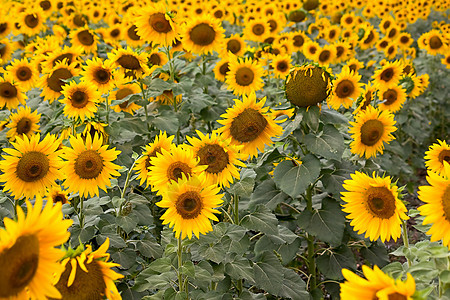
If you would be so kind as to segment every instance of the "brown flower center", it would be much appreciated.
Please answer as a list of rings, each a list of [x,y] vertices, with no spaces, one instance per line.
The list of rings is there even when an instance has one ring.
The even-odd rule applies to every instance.
[[[374,33],[371,30],[369,34],[367,37],[363,42],[365,44],[370,44],[373,40],[375,37]]]
[[[5,33],[8,28],[8,23],[0,23],[0,34]]]
[[[17,68],[16,74],[17,78],[21,81],[26,81],[30,79],[32,75],[32,73],[29,67],[25,66],[24,66]]]
[[[136,25],[132,25],[132,26],[128,28],[127,33],[128,37],[132,40],[137,41],[141,39],[141,38],[137,33],[137,29]]]
[[[258,111],[252,108],[247,108],[234,119],[231,124],[230,131],[233,138],[242,143],[250,142],[254,140],[263,132],[266,127],[268,123],[264,116]]]
[[[395,198],[391,191],[385,187],[371,187],[366,191],[367,199],[367,205],[369,210],[372,214],[375,217],[383,219],[388,219],[394,215],[396,207]]]
[[[171,32],[172,28],[169,21],[165,19],[165,14],[161,13],[154,13],[156,14],[152,14],[149,18],[149,24],[153,29],[154,30],[159,33],[166,33]]]
[[[215,174],[219,173],[226,168],[229,163],[229,158],[228,153],[226,153],[222,147],[216,144],[207,144],[198,150],[197,155],[200,159],[199,164],[204,165],[208,165],[206,172]]]
[[[51,2],[47,0],[43,0],[45,1],[41,1],[39,4],[41,8],[45,11],[51,8]]]
[[[175,206],[178,214],[184,219],[193,219],[200,215],[203,208],[203,204],[202,199],[199,193],[194,191],[188,191],[178,196]]]
[[[88,20],[87,21],[87,17],[81,14],[78,14],[74,16],[73,21],[76,26],[81,27],[85,26]]]
[[[349,97],[353,93],[355,89],[352,81],[348,80],[343,80],[337,85],[335,93],[340,98],[345,98]]]
[[[294,42],[293,43],[294,46],[297,47],[302,47],[304,43],[304,41],[305,41],[303,36],[301,35],[297,35],[293,37]]]
[[[241,49],[241,44],[238,40],[232,39],[230,39],[227,43],[227,51],[229,51],[233,53],[234,54],[238,53]]]
[[[79,91],[75,91],[70,97],[69,100],[70,100],[73,107],[78,108],[82,108],[86,106],[89,102],[89,98],[87,94],[85,92],[78,90]]]
[[[361,110],[365,110],[368,107],[372,100],[372,91],[368,90],[370,91],[367,91],[365,95],[365,99],[363,105],[361,106]]]
[[[191,39],[194,44],[202,46],[206,46],[211,44],[215,39],[216,33],[213,28],[209,25],[205,23],[201,23],[192,28],[192,29],[189,34]]]
[[[62,87],[67,83],[61,80],[66,80],[72,77],[73,75],[68,69],[62,68],[54,71],[50,77],[47,80],[48,87],[52,90],[59,93],[62,91]]]
[[[223,64],[222,64],[219,69],[220,74],[224,75],[225,76],[229,71],[229,63],[227,62]]]
[[[394,74],[394,70],[390,67],[389,67],[380,74],[380,79],[386,82],[388,82],[393,78]]]
[[[404,295],[400,294],[396,292],[388,295],[388,300],[407,300],[408,298]]]
[[[297,22],[301,22],[306,18],[306,14],[303,11],[299,10],[291,11],[288,17],[289,21],[299,23]]]
[[[235,80],[236,78],[236,83],[241,86],[247,86],[253,83],[254,78],[254,74],[253,70],[247,67],[241,67],[236,71]]]
[[[28,182],[33,182],[44,178],[47,174],[50,168],[49,161],[48,157],[44,154],[40,152],[36,151],[29,151],[31,152],[24,153],[17,164],[16,171],[17,176],[23,181]]]
[[[382,122],[378,120],[373,119],[365,122],[362,126],[360,131],[361,135],[361,141],[364,145],[368,146],[372,146],[376,144],[381,138],[384,132],[384,126]]]
[[[434,36],[430,38],[429,43],[431,49],[437,49],[441,48],[443,44],[440,38],[436,36]]]
[[[337,47],[336,45],[336,58],[340,58],[344,53],[345,52],[345,48],[342,46],[338,45]]]
[[[450,150],[445,149],[441,151],[438,156],[438,160],[443,164],[444,160],[445,161],[449,163],[450,163]]]
[[[255,24],[252,28],[253,35],[254,34],[258,36],[263,35],[265,31],[265,27],[261,24]]]
[[[167,172],[167,177],[171,180],[178,181],[178,179],[182,178],[182,174],[185,174],[186,177],[189,177],[191,174],[191,169],[187,164],[183,162],[178,161],[173,163],[168,167]]]
[[[120,33],[120,29],[116,28],[114,29],[110,32],[110,36],[113,38],[115,38],[119,37]]]
[[[162,153],[161,147],[160,146],[156,146],[152,152],[147,155],[147,159],[145,161],[145,165],[146,169],[154,165],[151,164],[151,158],[153,157],[157,157],[157,153]]]
[[[285,61],[281,61],[277,63],[276,67],[278,71],[282,72],[286,72],[288,70],[288,66],[289,66],[287,62]]]
[[[17,133],[23,135],[21,134],[26,134],[31,130],[32,122],[31,120],[25,117],[22,117],[17,124],[17,128],[16,129]]]
[[[39,25],[39,21],[38,17],[34,14],[30,14],[26,16],[24,22],[29,28],[34,28]]]
[[[397,35],[397,31],[398,32],[396,28],[391,28],[393,29],[389,30],[388,37],[391,38],[392,38]]]
[[[134,56],[130,54],[123,54],[118,60],[117,58],[117,63],[122,67],[129,70],[136,70],[141,69],[141,66],[139,60]]]
[[[71,53],[65,53],[58,56],[54,59],[53,59],[52,63],[53,67],[55,67],[57,62],[61,62],[65,59],[67,59],[66,63],[69,65],[72,63],[73,58],[73,54]]]
[[[447,221],[450,221],[450,185],[448,185],[445,190],[442,196],[442,200],[441,200],[444,212],[444,216]]]
[[[379,47],[383,49],[387,47],[388,45],[388,41],[385,40],[383,41],[379,44]]]
[[[124,98],[129,95],[134,94],[134,92],[129,88],[125,87],[120,89],[116,92],[116,100],[120,100]]]
[[[79,154],[75,161],[74,168],[75,172],[80,178],[85,179],[90,179],[97,178],[103,170],[104,165],[102,156],[98,152],[94,150],[85,150]]]
[[[0,95],[1,97],[9,99],[14,98],[17,96],[18,92],[16,87],[9,82],[4,82],[0,83]]]
[[[223,17],[223,12],[222,10],[218,10],[214,12],[214,16],[215,18],[220,19]]]
[[[274,32],[278,27],[278,24],[273,20],[269,20],[268,22],[270,30],[270,32]]]
[[[52,201],[53,199],[53,203],[55,203],[55,204],[59,202],[61,202],[63,204],[67,203],[68,201],[67,197],[63,194],[59,194],[59,193],[55,195],[54,194]]]
[[[0,297],[3,298],[15,297],[19,292],[23,291],[26,287],[33,279],[39,266],[39,239],[34,235],[25,235],[17,238],[13,246],[0,252],[0,265],[2,269],[0,273]]]
[[[94,41],[94,37],[92,33],[89,32],[89,30],[84,30],[77,33],[77,37],[80,43],[86,46],[90,46],[93,45]]]
[[[389,89],[383,93],[383,98],[385,101],[385,105],[391,105],[396,102],[398,96],[396,90],[392,89]]]
[[[328,50],[324,50],[320,53],[319,58],[319,62],[326,62],[330,59],[331,55],[331,52]]]
[[[101,84],[105,84],[109,82],[111,78],[111,74],[108,70],[101,67],[98,67],[94,72],[94,80]]]
[[[155,53],[151,54],[151,55],[149,59],[149,62],[153,65],[161,65],[161,59],[159,55]]]

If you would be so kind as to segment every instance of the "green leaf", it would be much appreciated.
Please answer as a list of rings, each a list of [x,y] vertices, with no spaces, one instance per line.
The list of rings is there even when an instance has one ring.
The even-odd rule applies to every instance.
[[[256,286],[263,289],[269,293],[273,294],[276,296],[281,296],[282,292],[283,278],[283,268],[280,263],[276,256],[272,253],[266,251],[260,258],[261,260],[253,265],[254,277]]]
[[[448,270],[444,270],[440,273],[439,277],[442,282],[446,283],[450,283],[450,271]]]
[[[303,115],[299,113],[297,113],[292,121],[289,120],[283,123],[287,123],[281,136],[278,137],[273,139],[275,141],[281,141],[285,139],[288,136],[295,130],[299,127],[301,122],[303,118]]]
[[[322,112],[321,110],[320,118],[324,123],[329,124],[344,124],[345,126],[349,122],[347,117],[340,113],[332,109],[328,109],[327,107],[322,107]]]
[[[131,268],[136,262],[136,258],[137,256],[135,251],[131,249],[127,248],[126,248],[122,250],[117,251],[119,252],[112,253],[111,257],[114,262],[120,264],[120,268],[127,269]]]
[[[381,268],[388,264],[390,262],[389,259],[386,248],[384,244],[373,244],[369,247],[365,247],[360,250],[364,258],[368,260],[371,264],[379,266]]]
[[[241,197],[250,197],[253,191],[254,185],[255,184],[256,172],[252,169],[242,168],[240,174],[240,180],[236,182],[229,188],[229,192],[233,194],[235,194]]]
[[[331,159],[340,160],[345,149],[344,139],[341,133],[332,125],[326,124],[323,129],[323,133],[319,134],[314,134],[310,133],[305,136],[304,141],[308,150],[315,154],[322,156],[326,158]]]
[[[255,189],[250,198],[249,205],[249,210],[255,209],[256,206],[262,204],[266,206],[270,210],[274,210],[280,202],[284,202],[289,199],[288,195],[278,189],[275,183],[272,178],[259,184]]]
[[[333,251],[328,251],[323,254],[316,259],[318,269],[328,278],[336,280],[340,280],[344,278],[342,274],[342,269],[346,268],[347,269],[356,270],[356,262],[354,256],[352,252],[346,245],[343,245]]]
[[[309,154],[302,158],[302,164],[299,166],[294,166],[292,162],[287,160],[282,162],[278,164],[274,171],[274,180],[277,186],[284,192],[293,198],[296,198],[302,194],[310,184],[311,184],[316,180],[320,173],[320,162],[314,155]]]
[[[282,296],[295,300],[299,300],[308,299],[309,294],[306,290],[306,284],[298,274],[292,270],[284,268],[283,271],[283,284],[281,292],[282,292]]]
[[[252,265],[251,261],[245,258],[240,256],[236,256],[232,262],[228,263],[225,264],[225,269],[226,273],[230,275],[234,280],[244,279],[250,282],[254,282],[253,276],[254,276]]]
[[[136,228],[138,221],[138,217],[134,215],[130,214],[131,215],[123,216],[119,216],[116,218],[117,222],[118,225],[128,234],[133,230]]]
[[[165,131],[169,134],[174,134],[178,131],[179,125],[179,121],[176,115],[175,115],[171,112],[164,111],[161,115],[153,119],[152,122],[155,126],[156,128],[160,130]]]
[[[343,237],[345,226],[345,216],[338,202],[330,198],[324,198],[322,201],[322,208],[319,210],[315,210],[312,212],[308,210],[303,211],[298,218],[298,226],[310,234],[318,237],[322,241],[329,243],[336,246],[340,244]]]
[[[309,128],[313,131],[315,132],[318,130],[319,126],[319,120],[320,110],[318,106],[311,106],[303,113],[304,121]]]
[[[159,78],[155,78],[150,81],[147,89],[147,95],[150,97],[156,97],[161,95],[164,91],[173,89],[172,88],[172,84]]]
[[[155,238],[148,234],[146,234],[143,240],[138,241],[136,245],[136,249],[140,252],[140,254],[146,257],[153,258],[159,258],[163,255],[163,250],[161,246],[156,240]]]
[[[240,223],[243,227],[253,230],[263,232],[263,233],[275,235],[278,234],[278,230],[277,226],[278,222],[277,218],[275,216],[269,209],[262,205],[258,205],[255,211],[243,217]]]
[[[184,275],[185,275],[191,278],[195,278],[195,270],[194,265],[192,261],[184,261],[181,268],[180,267],[180,272]]]

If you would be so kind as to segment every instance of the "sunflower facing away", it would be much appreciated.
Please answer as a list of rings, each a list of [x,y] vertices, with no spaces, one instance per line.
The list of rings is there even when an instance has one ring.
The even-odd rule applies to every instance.
[[[226,82],[235,95],[247,95],[253,92],[260,90],[264,85],[262,77],[265,73],[263,67],[256,61],[252,61],[248,58],[244,60],[232,59],[230,57],[229,68],[226,77]]]
[[[375,108],[370,105],[366,109],[359,112],[355,117],[355,122],[349,122],[352,127],[350,127],[349,132],[352,136],[353,140],[350,145],[352,153],[358,154],[361,157],[365,155],[366,160],[367,159],[373,156],[375,157],[378,152],[382,155],[384,147],[384,142],[388,143],[394,139],[392,132],[396,131],[394,115],[388,111],[382,111],[377,108]]]
[[[60,151],[57,150],[60,144],[53,135],[47,135],[41,142],[39,133],[29,138],[25,135],[21,138],[17,138],[16,142],[12,142],[14,149],[8,148],[2,150],[8,154],[3,155],[4,160],[0,161],[0,169],[4,172],[0,176],[0,182],[4,182],[4,191],[10,191],[12,196],[16,199],[24,197],[28,199],[32,198],[37,195],[41,196],[45,193],[46,189],[55,184],[55,179],[61,179],[63,174],[60,170],[62,165],[60,157]]]
[[[430,241],[435,241],[442,240],[444,246],[446,246],[450,249],[450,176],[440,176],[432,171],[428,171],[427,181],[431,185],[427,186],[420,186],[418,193],[419,199],[426,203],[417,209],[421,212],[420,213],[425,217],[423,224],[433,224],[427,233],[431,235]],[[445,173],[450,174],[450,164],[446,163],[444,167],[445,169]]]
[[[149,173],[149,167],[153,165],[149,162],[152,157],[156,157],[156,153],[161,153],[162,149],[169,151],[171,147],[174,136],[167,136],[167,132],[160,132],[155,138],[153,142],[145,146],[145,150],[142,154],[142,157],[137,160],[135,165],[134,170],[138,172],[138,177],[136,178],[140,180],[140,185],[143,185],[144,182],[147,181],[146,187],[148,187],[150,183],[148,179]]]
[[[327,100],[327,104],[336,110],[342,105],[345,108],[349,108],[353,103],[359,97],[362,92],[362,85],[359,81],[361,80],[361,75],[359,75],[355,72],[351,71],[348,66],[344,66],[341,72],[333,82],[332,96]]]
[[[450,145],[446,143],[446,141],[437,140],[438,143],[436,143],[430,146],[428,151],[425,154],[425,164],[427,169],[440,175],[446,177],[450,177],[450,172],[446,172],[445,165],[450,165]]]
[[[416,287],[414,278],[408,272],[406,281],[396,280],[390,277],[382,271],[381,271],[376,264],[373,269],[363,264],[362,269],[363,273],[366,279],[364,279],[347,269],[343,269],[342,273],[346,281],[340,284],[340,297],[344,300],[378,299],[383,299],[388,300],[392,299],[413,300],[412,295],[415,293]]]
[[[406,220],[409,218],[406,214],[407,210],[405,206],[398,198],[398,189],[396,185],[391,182],[391,177],[379,177],[374,175],[371,177],[363,173],[357,172],[351,175],[351,179],[344,181],[343,188],[348,192],[342,192],[342,200],[347,203],[343,205],[343,211],[349,214],[347,218],[351,220],[350,224],[358,234],[365,233],[365,238],[369,237],[372,242],[380,238],[382,242],[388,241],[392,238],[395,242],[401,234],[401,226],[402,220]]]
[[[29,138],[36,133],[40,132],[39,126],[40,116],[42,116],[35,111],[31,112],[30,107],[20,107],[17,111],[17,113],[12,113],[10,116],[10,121],[6,127],[10,129],[7,133],[7,137],[13,142],[17,137],[21,137],[26,134]]]
[[[61,169],[67,177],[63,184],[68,190],[68,192],[79,192],[81,197],[92,197],[99,194],[99,188],[106,191],[106,187],[110,185],[110,179],[114,176],[120,176],[120,173],[116,171],[122,167],[112,163],[117,157],[120,152],[114,149],[108,149],[108,145],[103,145],[103,138],[95,134],[93,138],[87,134],[85,143],[81,135],[71,136],[70,141],[71,147],[66,147],[62,156],[65,160]]]
[[[86,250],[82,244],[76,249],[70,249],[66,250],[66,254],[61,263],[64,269],[62,274],[55,286],[61,294],[63,299],[102,299],[105,297],[112,300],[117,300],[122,299],[113,280],[123,278],[123,275],[117,273],[110,268],[120,266],[118,263],[108,262],[110,254],[106,253],[109,247],[109,237],[105,241],[96,251],[92,251],[92,245],[86,245]]]
[[[195,18],[187,22],[186,26],[183,26],[184,30],[182,42],[185,49],[190,52],[200,54],[205,54],[210,53],[218,49],[221,45],[224,39],[224,30],[218,20],[216,20],[209,15],[204,15]]]
[[[200,233],[205,234],[213,229],[209,220],[219,221],[214,214],[221,213],[216,210],[223,202],[219,187],[215,185],[208,185],[204,176],[190,176],[188,179],[184,174],[177,182],[173,181],[169,184],[166,192],[164,193],[161,201],[156,203],[156,205],[163,208],[167,208],[166,212],[161,217],[164,225],[169,223],[169,227],[174,227],[175,237],[184,239],[186,236],[191,239],[193,233],[198,239]]]
[[[60,299],[60,293],[53,285],[55,277],[59,277],[64,270],[58,261],[64,254],[61,250],[54,248],[66,242],[70,235],[68,230],[73,220],[63,220],[63,215],[61,211],[61,203],[54,206],[49,200],[42,210],[42,200],[38,197],[33,207],[27,200],[27,214],[26,217],[21,207],[17,205],[17,222],[7,218],[4,219],[5,228],[0,228],[0,299],[39,299],[50,297]]]
[[[232,108],[228,108],[225,114],[221,115],[222,119],[216,122],[225,126],[218,128],[218,132],[222,134],[223,138],[227,140],[231,138],[232,145],[242,145],[241,153],[243,154],[243,160],[250,156],[251,158],[258,155],[258,150],[263,152],[266,145],[272,145],[272,138],[281,134],[283,129],[274,120],[268,112],[269,107],[263,107],[265,103],[266,98],[261,99],[261,101],[257,102],[255,93],[251,93],[248,97],[244,95],[242,101],[235,99],[235,104]]]
[[[92,118],[97,110],[97,104],[101,96],[101,95],[93,85],[87,82],[82,82],[78,83],[74,81],[72,81],[63,87],[62,93],[65,97],[59,101],[64,104],[64,114],[70,118],[76,119],[80,118],[83,122],[87,118]]]
[[[208,166],[203,173],[209,183],[227,187],[233,182],[234,178],[239,179],[239,167],[245,167],[246,165],[239,160],[239,149],[243,146],[236,146],[231,143],[231,139],[225,140],[216,132],[213,132],[210,136],[209,134],[205,135],[201,132],[197,131],[199,138],[192,138],[188,136],[187,139],[192,146],[194,152],[200,160],[199,164]]]

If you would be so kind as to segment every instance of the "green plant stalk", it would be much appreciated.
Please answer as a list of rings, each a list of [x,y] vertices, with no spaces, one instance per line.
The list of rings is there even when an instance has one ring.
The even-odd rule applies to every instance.
[[[207,59],[205,57],[205,55],[202,55],[202,72],[203,76],[207,76],[206,75],[207,64],[206,66]],[[204,94],[207,94],[208,92],[208,87],[206,84],[203,89]]]
[[[110,109],[109,102],[109,92],[108,94],[105,101],[107,102],[105,102],[106,104],[106,122],[109,127],[109,113]]]
[[[147,128],[149,139],[150,137],[150,129],[149,118],[147,106],[148,105],[147,101],[148,102],[145,91],[143,85],[142,81],[139,81],[140,89],[141,89],[142,97],[145,103],[144,106],[145,115],[146,119]]]
[[[239,219],[239,197],[235,194],[234,194],[233,198],[234,210],[233,208],[234,216],[234,224],[239,225],[240,220]]]
[[[183,292],[184,288],[184,281],[183,276],[181,272],[182,262],[182,242],[181,233],[180,236],[178,238],[178,247],[177,251],[178,261],[178,271],[177,269],[178,277],[179,291],[180,293]]]
[[[316,278],[317,276],[316,272],[315,251],[315,245],[314,240],[315,240],[314,236],[307,234],[308,252],[308,267],[309,273],[311,277],[310,284],[310,291],[316,288],[317,284]],[[312,193],[313,185],[309,185],[306,191],[306,194],[305,199],[307,203],[307,209],[311,211],[312,212],[313,211],[312,204]]]
[[[132,165],[128,171],[126,179],[125,184],[121,193],[121,199],[124,199],[126,191],[130,182],[130,178],[133,171],[133,169],[137,161],[143,157],[143,155],[141,155],[134,161]],[[122,210],[125,203],[125,201],[123,201],[120,205],[119,212],[119,217],[122,213]]]
[[[81,230],[84,226],[84,218],[85,218],[83,210],[84,202],[84,197],[80,196],[79,199],[80,197],[80,210],[79,214],[78,218],[79,217],[80,226]]]
[[[409,241],[408,237],[406,221],[404,220],[402,220],[402,237],[404,245],[408,250],[409,247]],[[410,260],[406,257],[408,264],[408,265],[410,268],[412,264]]]

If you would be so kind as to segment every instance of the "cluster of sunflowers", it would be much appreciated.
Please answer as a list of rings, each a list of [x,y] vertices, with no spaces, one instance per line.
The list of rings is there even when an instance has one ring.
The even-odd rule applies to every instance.
[[[95,299],[105,296],[109,299],[121,299],[113,280],[124,277],[110,269],[119,265],[108,261],[109,239],[94,252],[89,244],[73,249],[57,248],[68,240],[71,221],[62,217],[61,205],[78,198],[77,223],[83,228],[83,199],[101,195],[120,174],[122,167],[114,163],[121,152],[107,145],[111,114],[145,116],[148,122],[148,108],[171,106],[176,113],[185,99],[170,88],[150,97],[149,88],[155,80],[175,84],[190,75],[174,63],[175,58],[188,64],[199,57],[204,76],[210,61],[215,61],[215,68],[209,68],[218,83],[238,97],[207,134],[200,132],[171,136],[162,131],[148,144],[130,169],[122,193],[123,199],[133,170],[140,184],[160,198],[156,205],[167,209],[160,219],[172,228],[179,239],[198,237],[212,230],[211,220],[219,221],[216,215],[223,202],[221,191],[240,179],[240,169],[274,143],[273,139],[282,135],[284,123],[293,116],[296,109],[325,104],[330,109],[345,113],[350,117],[351,153],[367,159],[383,153],[384,145],[395,139],[395,115],[408,99],[412,100],[424,93],[429,83],[429,74],[417,74],[414,59],[420,54],[439,56],[443,65],[450,69],[450,25],[444,22],[433,24],[434,29],[412,38],[407,26],[436,12],[446,12],[450,7],[446,0],[371,1],[291,0],[259,1],[173,0],[165,2],[133,1],[42,0],[21,2],[1,0],[0,25],[0,106],[4,117],[0,124],[8,140],[0,164],[0,179],[4,193],[9,193],[16,209],[16,220],[4,219],[5,228],[0,230],[0,298],[27,299],[32,298]],[[374,241],[397,240],[401,235],[401,225],[408,219],[406,207],[399,198],[399,189],[390,178],[356,172],[344,184],[343,209],[355,230]],[[419,196],[426,204],[419,208],[430,228],[431,240],[443,240],[443,245],[450,246],[450,199],[450,146],[443,140],[427,151],[428,186],[420,187]],[[376,268],[362,268],[367,280],[361,279],[346,269],[343,273],[348,282],[341,284],[341,298],[410,299],[415,290],[414,280],[409,275],[406,282],[396,281]],[[56,128],[47,125],[52,121],[31,108],[27,100],[34,97],[47,102],[50,110],[60,109],[65,118],[64,126]],[[284,95],[291,107],[269,103],[266,97],[259,98],[267,83],[284,84]],[[362,53],[372,60],[360,61],[354,57]],[[41,139],[41,123],[47,126]],[[26,216],[21,207],[26,202]],[[303,163],[294,157],[295,165]]]

